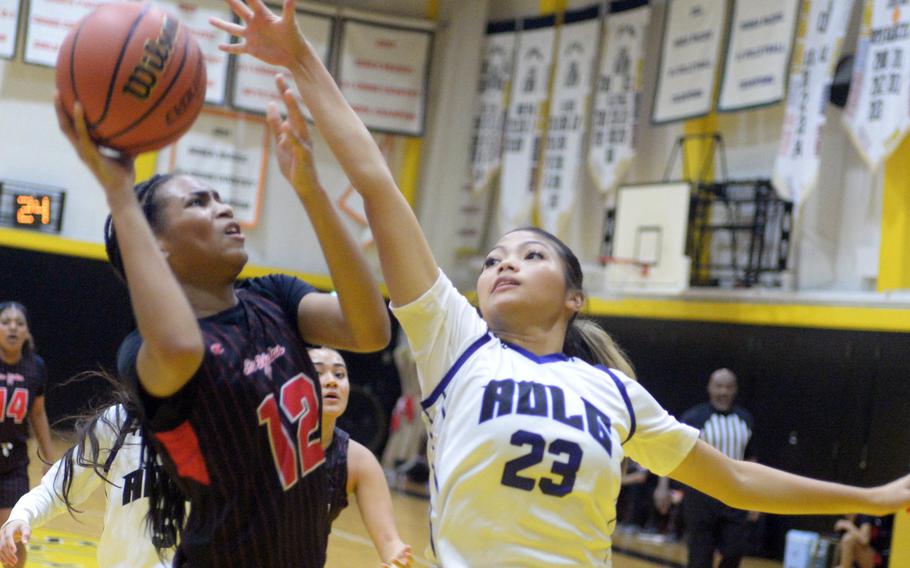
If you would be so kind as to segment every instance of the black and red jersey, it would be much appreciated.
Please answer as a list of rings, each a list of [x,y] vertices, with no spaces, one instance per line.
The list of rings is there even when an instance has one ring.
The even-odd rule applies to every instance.
[[[254,566],[265,568],[323,567],[328,534],[329,486],[321,443],[321,400],[319,380],[298,330],[296,309],[302,297],[315,289],[289,276],[274,275],[241,282],[237,289],[238,305],[198,321],[205,341],[205,355],[199,370],[178,393],[165,399],[155,398],[139,388],[149,429],[164,459],[166,472],[178,482],[190,502],[190,511],[173,566],[209,567]],[[122,376],[137,382],[136,359],[142,340],[136,331],[124,340],[117,361]]]
[[[47,377],[45,364],[41,357],[33,354],[24,356],[15,364],[11,365],[0,360],[0,474],[25,466],[29,463],[27,444],[29,434],[28,415],[36,398],[44,395]]]
[[[326,467],[330,482],[329,519],[330,523],[335,521],[341,513],[348,505],[347,485],[348,479],[348,455],[350,438],[348,432],[336,427],[333,432],[333,441],[325,450],[326,458]]]

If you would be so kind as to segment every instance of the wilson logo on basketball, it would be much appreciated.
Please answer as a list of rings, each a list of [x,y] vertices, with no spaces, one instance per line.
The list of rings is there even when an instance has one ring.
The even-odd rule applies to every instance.
[[[148,99],[158,81],[159,77],[166,67],[172,54],[179,25],[178,21],[167,16],[163,21],[161,30],[157,38],[153,40],[147,40],[144,44],[144,54],[129,76],[123,88],[123,92],[130,94],[142,100]]]

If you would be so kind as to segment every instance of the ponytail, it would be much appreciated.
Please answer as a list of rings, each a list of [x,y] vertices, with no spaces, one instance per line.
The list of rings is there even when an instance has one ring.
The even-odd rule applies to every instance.
[[[576,318],[569,324],[563,349],[565,355],[577,357],[593,365],[602,365],[619,371],[631,378],[636,379],[634,368],[625,353],[607,332],[593,320]]]

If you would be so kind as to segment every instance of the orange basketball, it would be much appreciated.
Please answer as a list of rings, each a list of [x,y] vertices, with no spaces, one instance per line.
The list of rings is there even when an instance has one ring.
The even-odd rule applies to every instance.
[[[131,154],[158,149],[174,141],[189,129],[203,106],[206,86],[206,68],[201,50],[184,25],[174,16],[150,4],[118,3],[102,5],[86,16],[69,32],[60,48],[56,68],[56,83],[64,109],[72,116],[73,103],[78,100],[83,106],[91,137],[101,145]]]

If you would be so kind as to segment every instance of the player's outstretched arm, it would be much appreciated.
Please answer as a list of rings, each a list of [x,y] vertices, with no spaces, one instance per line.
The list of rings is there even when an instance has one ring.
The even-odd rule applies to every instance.
[[[807,478],[778,470],[753,462],[732,460],[700,439],[685,459],[669,476],[674,479],[722,501],[735,508],[778,514],[833,514],[862,513],[879,516],[893,513],[910,507],[910,474],[886,485],[872,488],[860,488]]]
[[[74,108],[74,117],[70,119],[57,96],[55,103],[59,126],[104,190],[111,213],[124,263],[132,307],[143,343],[137,358],[137,368],[140,380],[149,393],[162,397],[174,394],[189,380],[201,364],[204,348],[201,333],[189,302],[171,271],[144,215],[133,190],[133,157],[127,156],[116,159],[103,155],[89,137],[82,107],[77,101]]]
[[[221,49],[230,53],[251,55],[269,63],[288,68],[316,125],[353,186],[363,198],[365,210],[378,250],[384,278],[392,300],[397,306],[409,303],[431,287],[438,275],[438,266],[413,212],[396,185],[393,177],[374,139],[350,106],[314,50],[301,33],[296,23],[293,0],[285,0],[281,16],[271,13],[261,0],[249,0],[249,6],[238,0],[227,1],[242,23],[236,24],[215,19],[209,21],[215,26],[241,39],[239,43],[220,45]]]
[[[367,448],[350,439],[348,453],[348,491],[355,494],[362,519],[385,566],[411,566],[411,547],[403,542],[398,533],[394,518],[391,497],[385,476],[380,465],[373,454]]]
[[[64,459],[70,459],[69,453],[60,460],[56,461],[44,475],[40,483],[20,498],[12,509],[8,519],[0,529],[0,561],[6,565],[15,565],[18,560],[17,542],[28,543],[32,529],[41,527],[50,520],[66,511],[67,507],[62,498],[63,480],[62,468]],[[91,496],[102,481],[93,468],[73,463],[70,489],[67,494],[71,506],[77,507],[83,503]],[[115,436],[111,429],[99,420],[94,429],[100,452],[111,451]],[[90,451],[83,441],[82,451]]]
[[[390,338],[390,323],[382,296],[359,246],[345,228],[329,197],[319,182],[312,154],[312,145],[305,118],[283,76],[279,75],[276,79],[278,91],[287,106],[287,119],[282,120],[274,103],[268,105],[267,119],[276,142],[276,154],[281,171],[290,182],[307,212],[324,254],[337,295],[314,293],[303,296],[298,309],[298,322],[302,337],[311,344],[356,351],[376,351],[386,346]]]

